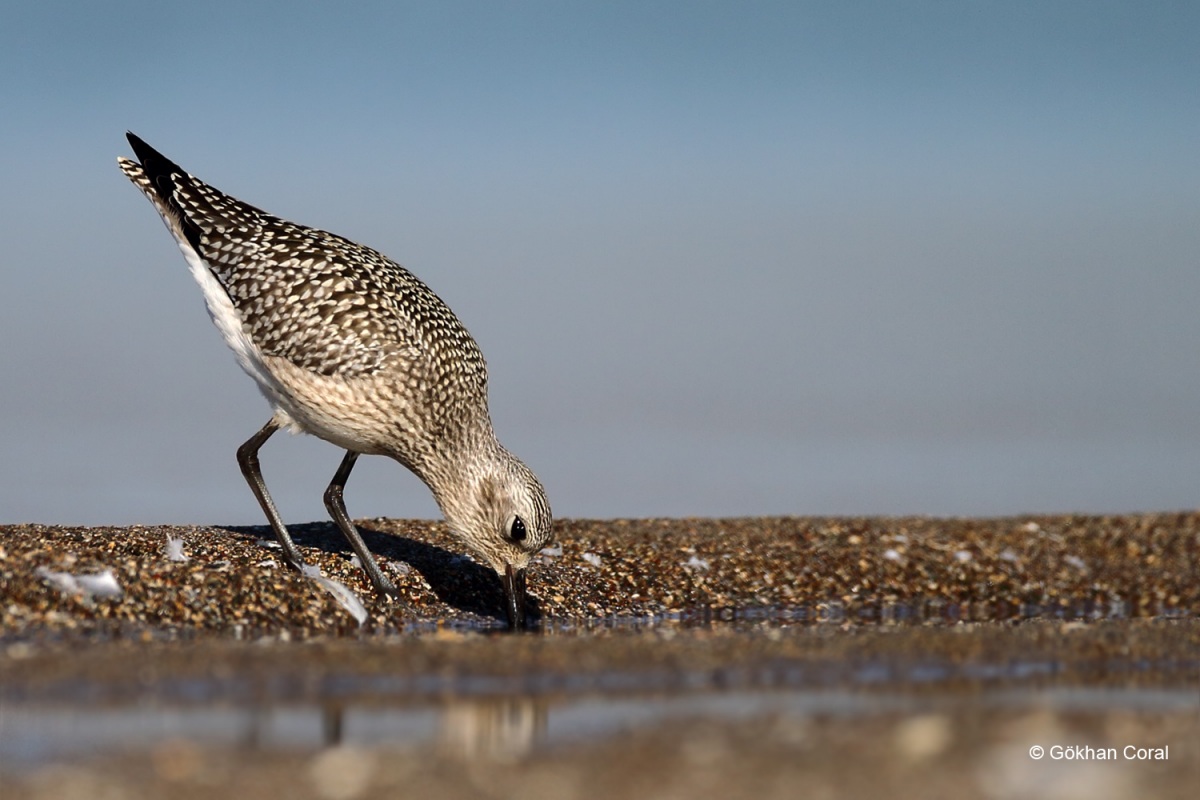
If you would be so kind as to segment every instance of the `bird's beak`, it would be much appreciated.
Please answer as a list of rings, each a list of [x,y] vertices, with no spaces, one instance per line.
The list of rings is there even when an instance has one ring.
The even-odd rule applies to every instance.
[[[507,616],[510,630],[522,630],[527,628],[526,607],[526,575],[525,570],[516,568],[511,564],[507,564],[502,579],[506,602],[505,609]]]

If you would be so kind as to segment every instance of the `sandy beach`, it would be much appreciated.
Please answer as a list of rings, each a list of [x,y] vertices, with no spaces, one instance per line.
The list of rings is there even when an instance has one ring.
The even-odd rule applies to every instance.
[[[879,793],[897,797],[1191,797],[1200,769],[1200,514],[1045,516],[985,520],[909,518],[564,521],[558,527],[559,546],[540,556],[528,578],[541,631],[513,636],[502,631],[501,590],[494,576],[465,557],[442,524],[362,519],[363,536],[401,589],[401,602],[377,602],[332,524],[294,526],[304,557],[363,601],[362,622],[323,585],[280,567],[266,528],[192,527],[75,528],[22,525],[0,527],[0,777],[7,797],[271,797],[377,797],[416,793],[434,797],[835,797]],[[56,575],[104,575],[113,587],[90,596],[65,587]]]

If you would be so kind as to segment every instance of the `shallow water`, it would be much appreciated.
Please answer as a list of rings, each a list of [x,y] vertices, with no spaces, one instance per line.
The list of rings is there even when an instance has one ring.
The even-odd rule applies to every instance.
[[[795,624],[956,624],[960,622],[1008,622],[1029,620],[1090,621],[1131,619],[1130,604],[1119,598],[1103,601],[1087,598],[1079,598],[1052,605],[1023,602],[989,602],[955,603],[936,596],[900,602],[848,604],[834,600],[812,606],[755,606],[739,608],[700,608],[636,617],[604,617],[580,620],[551,618],[542,622],[541,629],[551,632],[570,632],[608,628],[647,629],[662,625],[703,626],[715,624],[754,625]],[[1162,606],[1148,609],[1159,619],[1181,619],[1193,616],[1189,611]]]
[[[784,625],[953,625],[962,622],[1012,622],[1034,620],[1076,621],[1125,620],[1135,617],[1129,604],[1120,598],[1100,601],[1090,598],[1068,599],[1059,604],[1047,605],[1025,602],[950,602],[938,596],[897,602],[847,604],[837,599],[815,605],[775,606],[754,606],[734,608],[695,608],[641,616],[606,616],[577,619],[553,617],[539,621],[539,631],[552,634],[576,634],[602,630],[648,631],[664,627],[699,628],[718,625],[738,628]],[[448,627],[465,631],[504,630],[503,620],[476,618],[451,621],[413,622],[406,630],[412,633],[429,632]],[[1157,620],[1188,619],[1195,615],[1189,611],[1161,605],[1146,608]]]
[[[201,749],[301,753],[336,745],[431,747],[446,755],[516,759],[555,745],[600,742],[626,731],[698,720],[721,723],[764,719],[859,718],[987,710],[1166,713],[1200,715],[1200,693],[1193,682],[1200,671],[1200,652],[1188,648],[1176,654],[1150,656],[1126,649],[1085,659],[1014,653],[967,658],[934,652],[898,658],[896,646],[930,626],[890,625],[886,649],[874,656],[809,661],[784,658],[694,668],[634,663],[623,669],[529,669],[507,674],[467,673],[451,670],[371,674],[355,669],[352,649],[343,669],[282,674],[252,659],[257,644],[233,644],[246,660],[239,669],[176,676],[168,669],[145,681],[137,693],[115,689],[81,665],[79,673],[26,696],[9,686],[0,700],[0,769],[24,771],[44,764],[150,751],[168,741],[183,741]],[[684,633],[706,627],[732,638],[791,634],[778,621],[804,619],[793,609],[752,609],[738,612],[548,624],[549,637],[524,637],[527,642],[583,642],[598,649],[614,641],[646,641],[672,628]],[[1002,626],[975,626],[952,638],[988,637],[1007,629]],[[1075,685],[1083,675],[1103,678],[1096,685]],[[863,625],[864,635],[878,637],[881,625]],[[588,634],[599,627],[618,637]],[[1070,623],[1078,630],[1096,631],[1095,626]],[[849,635],[829,625],[833,637]]]
[[[646,727],[691,719],[727,721],[759,717],[864,716],[951,712],[962,697],[907,693],[801,689],[777,691],[739,691],[641,696],[554,698],[534,695],[484,699],[461,698],[433,704],[388,706],[379,702],[249,708],[219,704],[215,707],[134,706],[91,709],[14,705],[0,706],[0,765],[20,769],[81,756],[96,757],[151,748],[170,740],[185,740],[199,747],[282,751],[307,751],[335,745],[438,746],[443,752],[468,756],[482,753],[494,757],[522,757],[542,748],[613,736],[632,727]],[[1200,713],[1200,694],[1194,690],[1066,689],[1043,691],[1003,689],[972,698],[973,705],[1006,710],[1032,708],[1079,712],[1122,711]],[[1020,666],[1014,674],[1027,674]]]

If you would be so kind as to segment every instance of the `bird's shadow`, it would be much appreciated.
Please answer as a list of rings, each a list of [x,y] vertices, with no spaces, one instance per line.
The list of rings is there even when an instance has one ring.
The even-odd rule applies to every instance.
[[[355,523],[370,553],[389,560],[403,562],[423,576],[438,600],[458,610],[472,614],[506,620],[504,590],[499,578],[495,572],[467,557],[423,541],[377,530]],[[331,554],[349,556],[353,553],[348,542],[333,523],[307,523],[287,526],[292,538],[298,546],[317,548]],[[260,540],[276,541],[272,530],[266,526],[220,526],[221,530],[254,543]],[[541,619],[541,610],[536,598],[530,595],[527,600],[527,614],[533,622]]]

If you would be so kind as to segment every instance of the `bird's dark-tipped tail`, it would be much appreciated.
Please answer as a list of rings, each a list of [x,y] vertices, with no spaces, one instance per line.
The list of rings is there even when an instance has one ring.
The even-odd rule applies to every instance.
[[[162,199],[168,200],[175,188],[172,178],[172,174],[187,175],[180,167],[153,148],[140,138],[131,132],[127,132],[126,136],[150,183]]]
[[[140,163],[136,163],[129,159],[119,158],[118,162],[122,170],[152,202],[181,242],[185,241],[199,253],[201,239],[201,233],[195,222],[180,206],[176,197],[177,181],[187,184],[195,182],[184,170],[131,132],[127,132],[126,136]]]

